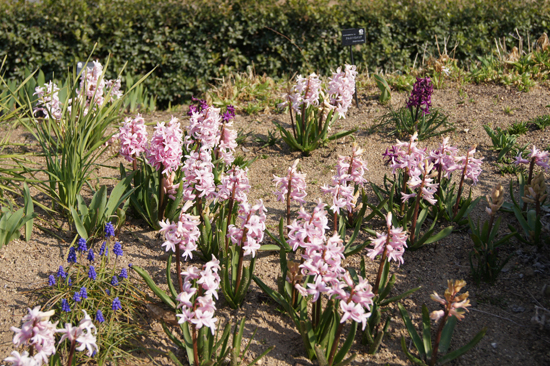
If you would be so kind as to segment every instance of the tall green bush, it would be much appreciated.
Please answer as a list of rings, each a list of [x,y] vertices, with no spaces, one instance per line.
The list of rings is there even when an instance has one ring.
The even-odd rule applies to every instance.
[[[356,52],[356,63],[364,68],[394,70],[412,65],[416,56],[437,55],[436,35],[440,42],[447,37],[450,49],[457,43],[455,57],[460,60],[475,60],[476,56],[490,54],[495,38],[505,37],[509,45],[518,45],[514,37],[516,27],[526,41],[528,33],[532,41],[548,28],[550,21],[550,4],[546,1],[461,0],[437,1],[402,0],[342,1],[335,4],[326,0],[290,0],[276,3],[270,0],[203,0],[191,1],[139,0],[45,0],[32,3],[21,0],[0,2],[0,59],[7,55],[7,77],[23,77],[25,67],[33,69],[41,67],[47,77],[64,74],[76,61],[85,59],[97,41],[95,57],[104,58],[112,53],[112,70],[119,70],[127,60],[129,73],[137,75],[146,73],[156,66],[155,77],[147,79],[146,85],[157,98],[161,106],[186,100],[194,93],[205,90],[210,82],[233,71],[243,71],[252,64],[256,72],[277,76],[299,72],[315,71],[324,74],[348,61],[349,51],[340,44],[340,29],[363,26],[367,31],[367,43]]]

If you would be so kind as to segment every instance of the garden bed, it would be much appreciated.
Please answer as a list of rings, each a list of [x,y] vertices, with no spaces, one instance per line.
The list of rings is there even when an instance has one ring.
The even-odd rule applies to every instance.
[[[465,279],[472,304],[470,311],[457,326],[450,349],[466,344],[481,328],[487,327],[487,334],[474,349],[454,363],[462,365],[544,365],[550,363],[550,332],[531,322],[536,306],[549,308],[550,297],[543,294],[543,286],[550,283],[550,260],[547,247],[540,252],[533,246],[522,244],[515,239],[503,249],[503,255],[514,254],[494,286],[483,284],[475,287],[470,274],[469,253],[473,245],[466,229],[452,234],[434,245],[405,253],[403,265],[398,269],[391,264],[397,275],[395,291],[399,293],[417,286],[422,288],[402,302],[412,316],[415,323],[419,323],[422,304],[427,304],[431,312],[439,306],[428,297],[435,291],[442,293],[449,279]],[[365,150],[364,157],[369,170],[365,176],[369,181],[381,185],[385,174],[391,175],[391,169],[383,164],[382,153],[396,141],[387,135],[389,130],[372,128],[388,109],[377,102],[377,88],[361,94],[359,110],[353,106],[346,119],[338,120],[333,127],[334,132],[358,127],[357,133],[316,150],[308,158],[290,150],[284,143],[264,147],[262,142],[274,128],[273,120],[289,128],[289,116],[280,114],[236,117],[234,127],[250,135],[235,153],[249,158],[258,157],[248,171],[252,188],[248,200],[262,199],[267,209],[267,227],[273,232],[286,207],[274,198],[273,175],[282,176],[295,159],[300,159],[299,168],[306,176],[307,188],[306,207],[310,210],[319,196],[326,202],[329,198],[321,192],[320,186],[330,183],[338,155],[349,155],[353,139]],[[466,85],[461,88],[437,89],[432,97],[433,106],[443,108],[456,128],[450,135],[452,144],[464,152],[473,145],[477,145],[478,157],[484,157],[479,183],[471,188],[473,197],[488,195],[498,182],[505,187],[505,199],[509,200],[508,185],[513,176],[500,174],[495,162],[498,154],[491,150],[492,144],[482,125],[506,128],[519,121],[528,121],[538,116],[548,114],[549,94],[547,88],[535,87],[527,94],[510,88],[490,85]],[[7,357],[13,348],[11,326],[20,326],[22,317],[35,299],[31,295],[32,290],[47,285],[48,276],[64,263],[68,245],[75,236],[68,230],[55,232],[63,241],[36,229],[30,242],[16,240],[0,250],[0,359]],[[250,353],[257,355],[273,344],[276,348],[263,359],[263,365],[312,365],[305,356],[301,337],[288,317],[253,283],[241,309],[232,311],[221,299],[218,303],[220,325],[228,318],[247,316],[245,336],[259,327]],[[146,269],[157,283],[165,283],[165,255],[162,237],[129,211],[127,221],[119,236],[124,252],[121,263],[125,265],[131,263]],[[135,351],[136,360],[128,360],[127,364],[172,364],[163,354],[170,350],[183,360],[183,355],[164,334],[160,322],[158,309],[144,303],[142,325],[147,334],[142,340],[144,346],[157,351]],[[395,313],[378,355],[367,355],[365,347],[356,342],[351,351],[359,355],[352,365],[379,364],[401,365],[409,364],[400,347],[401,336],[409,338],[395,307]],[[279,270],[277,253],[262,252],[257,260],[255,274],[274,289]],[[517,139],[520,145],[533,144],[542,149],[550,147],[549,131],[531,130]],[[365,250],[346,259],[344,265],[358,268],[361,256],[366,258],[369,283],[376,278],[377,263],[369,261]],[[173,114],[187,126],[186,111],[146,114],[145,122],[168,121]],[[35,143],[22,128],[17,128],[10,142],[31,145]],[[503,220],[502,231],[509,223],[520,230],[513,214],[499,213]],[[475,221],[484,216],[485,202],[481,201],[471,215]],[[392,106],[401,107],[407,95],[395,93],[392,100]],[[118,178],[118,170],[102,168],[97,175]],[[422,147],[436,148],[440,141],[439,137],[418,143]],[[119,163],[129,164],[120,157],[106,159],[106,164],[117,167]],[[381,220],[373,220],[365,226],[378,230],[383,226]],[[367,185],[368,198],[374,200],[372,189]],[[370,235],[361,232],[359,240],[365,241]],[[163,307],[151,297],[150,301],[154,306]],[[41,198],[37,192],[31,192],[36,200]],[[110,180],[101,180],[105,184],[114,185]]]

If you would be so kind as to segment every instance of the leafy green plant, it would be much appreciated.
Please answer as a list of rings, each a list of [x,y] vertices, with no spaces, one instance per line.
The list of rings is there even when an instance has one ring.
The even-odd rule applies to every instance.
[[[519,194],[520,200],[516,201],[514,194],[514,187],[512,179],[510,182],[510,195],[513,202],[504,207],[511,209],[523,230],[523,235],[518,234],[516,237],[525,243],[535,245],[540,248],[545,244],[550,242],[548,238],[543,235],[541,219],[542,217],[542,209],[547,197],[546,187],[544,174],[542,172],[533,179],[530,184],[526,182],[522,173],[518,174],[518,178]],[[513,226],[509,225],[510,231],[515,231]],[[529,209],[528,205],[535,205]]]
[[[201,335],[197,340],[198,344],[198,350],[203,350],[199,354],[199,362],[193,365],[208,366],[220,366],[227,365],[227,359],[229,358],[229,365],[233,366],[242,365],[251,366],[258,363],[261,359],[271,351],[275,346],[270,347],[249,363],[244,361],[246,354],[252,344],[257,328],[253,333],[243,350],[243,336],[245,321],[244,317],[239,324],[235,324],[233,332],[232,341],[230,346],[229,338],[231,334],[231,322],[227,323],[221,336],[217,330],[215,337],[207,331],[205,335]],[[192,339],[187,339],[183,342],[176,338],[164,323],[163,326],[164,329],[174,343],[187,352],[191,365],[193,358],[189,357],[193,352],[192,343]],[[167,354],[176,366],[184,366],[171,351]],[[189,333],[184,331],[184,335]]]
[[[513,115],[514,113],[514,108],[512,108],[508,106],[504,106],[503,108],[503,112],[507,115]]]
[[[36,216],[32,199],[27,185],[24,183],[24,207],[14,212],[14,209],[10,201],[8,207],[4,206],[1,208],[0,221],[0,248],[13,240],[17,239],[21,235],[20,230],[25,225],[25,240],[29,241],[31,237],[33,226],[33,220]]]
[[[76,353],[73,360],[78,364],[89,362],[96,362],[100,365],[115,361],[130,360],[134,358],[131,352],[139,344],[139,340],[145,333],[140,323],[142,319],[144,294],[129,276],[127,267],[120,265],[120,258],[123,254],[121,245],[106,231],[107,238],[103,240],[98,254],[97,248],[89,250],[85,239],[78,240],[75,246],[70,247],[68,258],[69,268],[61,267],[48,277],[48,286],[37,289],[36,293],[45,310],[56,310],[54,318],[61,324],[76,324],[84,309],[92,318],[97,329],[97,345],[99,350],[93,359],[81,352]],[[64,343],[59,346],[56,354],[66,359],[71,350],[70,344]],[[55,365],[56,358],[50,359]]]
[[[132,88],[141,77],[140,75],[136,77],[127,73],[124,77],[125,87],[129,90],[123,104],[123,108],[129,113],[137,113],[135,112],[148,113],[156,111],[156,96],[152,96],[146,86],[142,83],[138,83],[135,88]]]
[[[391,89],[387,82],[382,75],[375,74],[374,77],[376,83],[381,92],[379,99],[380,103],[384,104],[390,102],[391,100]]]
[[[386,217],[386,223],[387,229],[385,233],[376,233],[377,238],[371,238],[374,248],[370,249],[368,255],[373,261],[376,256],[380,255],[380,262],[376,279],[373,289],[374,296],[371,311],[371,315],[363,332],[362,340],[362,344],[368,345],[368,353],[372,354],[376,353],[385,335],[388,331],[391,318],[390,314],[386,316],[384,321],[381,316],[390,312],[389,304],[395,303],[409,295],[420,289],[420,287],[416,287],[396,296],[389,297],[396,280],[395,274],[389,277],[390,263],[390,259],[402,264],[403,262],[404,245],[406,240],[407,234],[402,232],[402,228],[394,228],[392,222],[392,215],[390,212]],[[361,259],[361,274],[362,278],[366,278],[365,261]],[[350,274],[357,284],[359,280],[354,270],[350,269]]]
[[[528,132],[529,131],[528,122],[516,122],[510,127],[506,130],[508,134],[513,135],[522,135]]]
[[[530,121],[530,123],[536,126],[536,128],[540,129],[541,130],[545,130],[546,127],[550,126],[550,115],[541,115],[543,116],[539,116]]]
[[[504,189],[501,185],[497,185],[492,192],[491,197],[487,196],[487,200],[489,204],[488,212],[490,217],[489,221],[484,221],[483,224],[476,226],[469,216],[468,220],[471,232],[470,236],[474,244],[474,247],[469,256],[472,275],[476,284],[479,284],[482,280],[493,285],[502,269],[510,259],[512,254],[502,261],[499,257],[500,247],[507,243],[511,238],[518,233],[514,231],[496,240],[499,233],[501,219],[500,217],[495,221],[496,214],[504,202]]]
[[[78,234],[84,239],[89,240],[97,236],[97,233],[103,229],[106,223],[116,218],[117,223],[115,227],[119,228],[123,226],[126,220],[126,211],[130,202],[127,198],[136,190],[131,188],[131,184],[134,174],[130,174],[122,179],[113,189],[108,197],[106,186],[102,186],[93,196],[89,206],[87,206],[83,197],[79,193],[77,196],[77,206],[70,209]]]
[[[288,131],[278,123],[274,122],[282,138],[292,150],[300,151],[306,156],[323,144],[352,134],[355,130],[341,132],[328,136],[329,129],[338,118],[344,117],[352,102],[351,95],[355,87],[355,66],[346,65],[345,71],[338,70],[330,80],[329,84],[334,86],[327,88],[324,92],[321,88],[321,82],[315,74],[311,74],[307,79],[299,77],[295,86],[286,96],[287,100],[286,104],[289,108],[292,131]],[[296,123],[294,123],[293,110],[295,113]]]
[[[422,331],[420,336],[413,324],[407,311],[402,304],[398,304],[401,315],[407,330],[418,353],[418,357],[414,355],[409,351],[404,337],[401,338],[401,343],[402,349],[407,357],[413,364],[421,366],[432,366],[445,364],[456,359],[474,347],[484,336],[486,332],[486,328],[482,329],[468,344],[454,351],[448,352],[453,332],[457,322],[463,318],[466,307],[470,306],[468,298],[468,292],[458,295],[459,291],[466,285],[465,281],[448,281],[448,288],[445,292],[444,298],[439,297],[435,291],[431,298],[442,305],[445,309],[432,312],[430,316],[427,306],[422,304]],[[432,342],[432,336],[430,318],[440,322],[436,332],[436,338]]]
[[[513,151],[516,147],[516,143],[518,135],[511,134],[506,130],[504,130],[498,127],[494,130],[488,125],[483,125],[483,127],[491,139],[493,145],[492,149],[493,149],[499,152],[499,154],[497,158],[497,162],[500,162],[508,153]]]
[[[226,358],[230,352],[231,365],[243,365],[243,359],[254,337],[255,331],[250,340],[247,347],[242,351],[241,343],[245,319],[243,318],[239,326],[236,325],[233,334],[233,347],[228,346],[231,324],[227,323],[221,337],[212,318],[215,310],[213,296],[217,298],[217,292],[222,280],[218,274],[221,269],[218,260],[214,257],[200,269],[190,267],[183,274],[180,267],[180,259],[179,245],[177,245],[175,254],[176,262],[177,290],[174,284],[171,275],[172,253],[170,253],[167,260],[166,275],[169,293],[159,288],[150,276],[147,271],[137,266],[131,268],[138,273],[156,296],[174,311],[182,311],[177,317],[183,340],[178,337],[163,323],[164,330],[168,336],[180,349],[185,351],[190,365],[199,366],[224,365]],[[261,354],[248,365],[253,365],[274,348],[272,346]],[[169,351],[168,355],[177,366],[182,364],[173,353]],[[200,324],[196,322],[201,315]]]
[[[413,135],[416,131],[418,134],[419,140],[425,140],[454,130],[455,129],[450,122],[447,121],[447,116],[441,111],[436,109],[432,109],[430,115],[422,115],[417,122],[415,121],[414,116],[408,108],[403,108],[395,110],[391,109],[387,114],[381,117],[381,122],[374,127],[391,126],[391,130],[387,133],[391,135],[395,135],[401,138]]]
[[[277,137],[275,132],[271,130],[269,130],[267,135],[266,138],[258,137],[256,137],[254,141],[259,144],[262,148],[269,147],[276,145],[279,141],[279,138]]]
[[[374,193],[379,200],[379,204],[367,204],[379,218],[384,218],[388,213],[393,212],[400,213],[403,206],[403,213],[393,215],[392,219],[395,226],[406,228],[410,231],[414,232],[414,236],[409,238],[408,249],[414,250],[429,244],[435,243],[451,234],[453,230],[452,226],[446,227],[437,232],[436,231],[439,218],[439,213],[432,217],[432,222],[427,221],[430,209],[423,201],[418,201],[418,210],[416,204],[408,206],[405,211],[405,206],[400,202],[401,190],[403,186],[404,178],[402,172],[399,172],[394,181],[384,176],[384,186],[380,187],[373,183],[370,183]],[[416,210],[416,220],[414,220]]]
[[[51,91],[44,91],[44,96],[54,99],[59,98],[59,103],[55,104],[44,98],[39,106],[46,117],[40,118],[34,111],[29,99],[27,100],[28,110],[26,118],[20,117],[19,120],[36,139],[41,150],[41,154],[46,160],[45,167],[32,168],[27,161],[16,159],[20,167],[33,178],[29,182],[42,193],[49,197],[52,203],[51,207],[41,206],[51,215],[58,212],[71,219],[71,211],[77,203],[77,196],[94,172],[97,162],[106,150],[105,142],[111,137],[105,133],[108,126],[118,120],[124,97],[118,98],[110,94],[115,92],[115,88],[105,89],[106,95],[100,95],[95,92],[87,94],[79,89],[80,84],[77,80],[81,75],[67,76],[67,98],[63,103],[52,85]],[[100,83],[104,82],[101,64],[97,64],[99,69],[96,82]],[[46,175],[46,179],[37,179],[39,173]],[[136,88],[143,79],[132,86]]]

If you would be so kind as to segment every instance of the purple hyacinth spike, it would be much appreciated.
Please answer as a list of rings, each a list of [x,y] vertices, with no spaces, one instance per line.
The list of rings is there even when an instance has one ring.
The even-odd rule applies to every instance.
[[[418,78],[417,76],[417,80],[413,87],[410,97],[406,104],[408,109],[416,109],[416,117],[417,119],[419,110],[423,115],[429,114],[429,109],[431,105],[431,98],[433,91],[433,84],[429,77],[423,78]]]

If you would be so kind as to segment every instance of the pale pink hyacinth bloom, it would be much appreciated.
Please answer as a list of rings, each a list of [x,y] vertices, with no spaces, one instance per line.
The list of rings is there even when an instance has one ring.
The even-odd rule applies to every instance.
[[[161,169],[163,174],[177,170],[181,164],[182,156],[182,132],[177,118],[172,117],[170,121],[166,126],[164,122],[158,122],[152,137],[149,147],[146,152],[146,156],[148,161],[157,171]]]
[[[182,252],[182,257],[186,260],[193,257],[192,253],[197,249],[197,242],[201,234],[199,229],[200,217],[187,214],[185,212],[193,202],[189,201],[184,206],[177,222],[171,222],[167,219],[158,223],[162,227],[159,231],[164,234],[165,241],[162,245],[165,249],[167,251],[171,250],[172,252],[176,252],[176,246],[177,244]]]
[[[188,148],[196,142],[200,142],[200,149],[206,149],[210,151],[218,145],[220,136],[220,128],[222,119],[220,113],[220,109],[210,106],[209,107],[199,112],[193,112],[190,118],[185,139],[185,143]]]
[[[290,94],[286,95],[285,99],[292,104],[292,107],[298,115],[301,115],[303,107],[307,108],[311,105],[315,106],[319,106],[319,94],[321,86],[321,82],[318,76],[314,73],[305,78],[300,75],[297,75],[296,84]],[[280,105],[286,104],[284,103]]]
[[[433,205],[438,201],[434,197],[434,195],[437,191],[438,183],[434,183],[431,177],[432,170],[433,168],[433,164],[428,162],[426,159],[423,163],[419,164],[418,169],[414,170],[415,175],[411,175],[407,183],[408,187],[414,192],[410,194],[402,194],[402,201],[405,202],[411,198],[416,197],[419,193],[421,198]],[[419,188],[421,189],[418,193],[414,191]]]
[[[292,166],[288,168],[287,175],[283,177],[278,177],[273,174],[273,181],[276,185],[277,189],[275,193],[278,201],[284,201],[285,203],[290,186],[290,200],[301,204],[305,204],[305,198],[307,195],[306,191],[307,185],[305,181],[306,174],[300,173],[296,169],[300,159],[296,159]]]
[[[322,294],[326,294],[329,298],[335,298],[341,300],[340,307],[344,314],[341,320],[342,324],[349,319],[362,323],[364,328],[370,313],[365,312],[365,308],[370,309],[374,295],[371,287],[366,280],[359,276],[359,285],[354,284],[349,273],[342,266],[342,262],[345,257],[343,241],[336,233],[327,240],[324,233],[328,228],[327,212],[324,210],[325,204],[320,200],[311,215],[301,207],[298,220],[294,220],[289,227],[288,242],[295,252],[298,248],[303,248],[302,261],[299,267],[303,276],[313,276],[313,283],[308,283],[305,288],[297,282],[294,286],[303,297],[312,296],[312,301],[316,302],[320,299]]]
[[[40,366],[44,363],[42,363],[41,359],[34,358],[37,356],[30,356],[28,351],[23,351],[20,355],[20,353],[16,351],[12,351],[10,356],[4,359],[4,361],[12,363],[12,366]]]
[[[59,99],[59,89],[57,85],[50,81],[42,87],[36,86],[34,95],[38,95],[38,102],[34,112],[41,111],[46,115],[57,120],[61,120],[62,116],[62,109],[63,107]]]
[[[141,114],[139,114],[133,119],[127,117],[122,125],[119,129],[117,136],[120,141],[120,153],[127,161],[131,162],[142,153],[146,151],[147,147],[147,132],[145,124]]]
[[[326,204],[319,200],[317,205],[314,209],[312,214],[307,213],[302,205],[298,214],[298,220],[294,220],[291,225],[287,226],[289,230],[287,243],[292,247],[294,252],[300,247],[304,248],[309,245],[321,245],[325,240],[325,232],[329,229],[328,222],[327,213],[325,209]]]
[[[367,256],[373,260],[379,255],[383,254],[385,249],[388,262],[393,260],[400,265],[404,263],[403,255],[407,246],[406,242],[408,235],[402,228],[395,228],[392,223],[392,214],[391,212],[386,215],[387,232],[381,234],[376,232],[377,238],[370,238],[373,248],[368,250]],[[389,234],[389,241],[388,238],[388,232]]]
[[[340,214],[340,209],[345,209],[349,212],[352,212],[356,205],[356,199],[354,196],[354,186],[347,186],[343,184],[337,183],[330,186],[322,186],[321,189],[322,192],[331,195],[333,199],[333,204],[330,208],[334,213]]]
[[[53,310],[46,312],[41,312],[39,306],[32,309],[28,309],[29,313],[22,318],[23,324],[21,329],[14,327],[9,328],[14,332],[13,342],[17,347],[24,346],[32,347],[37,353],[27,359],[36,361],[38,365],[48,362],[48,358],[55,353],[55,335],[57,322],[52,324],[49,319],[54,314]],[[16,357],[13,353],[12,356]]]
[[[56,332],[64,333],[59,342],[60,343],[67,339],[71,342],[78,342],[79,346],[75,350],[82,351],[86,348],[88,356],[91,357],[94,352],[99,350],[96,342],[97,340],[96,336],[97,330],[88,314],[85,310],[81,310],[84,314],[84,318],[80,321],[78,326],[74,327],[71,323],[65,323],[65,329],[61,329]]]
[[[327,94],[330,96],[330,104],[336,107],[336,112],[338,112],[339,118],[344,118],[348,110],[352,103],[353,96],[355,92],[355,80],[357,73],[355,65],[345,65],[345,69],[344,71],[339,67],[335,73],[334,72],[329,82]]]
[[[182,314],[177,314],[178,319],[178,323],[191,323],[195,325],[198,330],[205,326],[210,328],[212,335],[215,335],[217,318],[214,317],[216,308],[213,298],[218,298],[218,290],[221,279],[218,273],[220,270],[219,261],[212,255],[212,260],[204,265],[201,269],[194,267],[188,267],[187,271],[183,272],[184,280],[183,292],[179,294],[176,299],[179,303],[177,308],[182,308]]]
[[[392,153],[387,152],[383,155],[390,159],[390,163],[392,170],[392,174],[396,174],[397,169],[402,169],[410,175],[419,175],[419,164],[426,159],[426,149],[421,149],[417,147],[418,141],[418,134],[415,132],[408,142],[402,142],[397,139],[397,144],[392,147]]]
[[[208,199],[216,197],[216,188],[213,171],[214,166],[212,162],[212,154],[206,149],[201,149],[198,151],[191,151],[189,155],[187,155],[182,169],[184,178],[183,182],[183,199],[189,201],[194,200],[198,197]]]
[[[236,131],[230,128],[233,123],[229,121],[222,124],[219,141],[216,151],[218,155],[218,157],[222,159],[226,165],[231,164],[234,160],[234,153],[238,145],[236,141],[238,135]]]
[[[523,164],[529,164],[534,158],[534,164],[540,166],[546,170],[550,169],[549,160],[549,152],[537,149],[535,145],[533,145],[531,151],[528,155],[528,159],[523,159],[521,151],[516,158],[515,165]]]
[[[472,147],[467,153],[468,158],[467,160],[467,164],[465,172],[464,177],[472,180],[474,186],[477,184],[479,175],[482,171],[481,166],[483,158],[479,159],[473,157],[476,152],[476,148]],[[462,157],[458,157],[456,160],[458,166],[460,170],[464,170],[464,166],[466,162],[466,156]]]
[[[177,194],[177,191],[181,183],[175,184],[174,183],[174,182],[176,178],[176,174],[175,172],[171,172],[171,174],[167,176],[163,176],[162,183],[162,187],[164,194],[168,196],[170,199],[174,200],[176,199],[175,195]]]
[[[336,170],[336,174],[332,179],[341,182],[353,182],[357,185],[362,186],[368,181],[364,177],[365,171],[368,171],[366,162],[364,162],[361,156],[363,154],[364,150],[355,143],[352,146],[352,154],[349,156],[339,156],[337,161]]]
[[[241,219],[241,226],[229,225],[227,235],[234,244],[241,246],[244,251],[243,255],[250,255],[254,258],[257,250],[260,248],[260,244],[263,240],[264,236],[266,216],[267,211],[262,200],[258,200],[256,205],[252,206],[248,203],[244,202],[239,205],[238,218]]]
[[[240,203],[247,201],[247,195],[251,188],[248,177],[248,168],[243,169],[237,166],[235,166],[222,175],[221,182],[218,186],[218,190],[217,199],[221,201],[230,199],[231,198]]]
[[[114,99],[118,99],[122,97],[122,93],[120,90],[121,84],[120,80],[105,80],[104,75],[103,66],[97,61],[93,61],[93,67],[90,71],[86,66],[83,71],[81,77],[79,96],[84,97],[87,106],[91,106],[93,100],[95,105],[102,105],[105,101],[106,93],[106,89],[108,89],[107,93],[111,92],[109,101],[113,101]]]
[[[460,169],[460,167],[456,162],[458,151],[458,147],[450,146],[449,143],[450,137],[444,137],[438,149],[432,150],[429,154],[429,161],[434,164],[435,167],[443,173],[444,177],[449,178],[452,173],[453,172]]]
[[[331,209],[334,213],[340,214],[340,209],[345,209],[351,213],[356,206],[356,198],[354,195],[355,185],[362,186],[367,181],[363,176],[366,169],[366,165],[363,161],[361,157],[363,150],[354,142],[351,156],[345,157],[339,156],[336,168],[336,173],[332,178],[332,185],[328,186],[324,185],[320,190],[324,193],[332,194],[333,202]],[[353,185],[347,185],[353,182]]]

